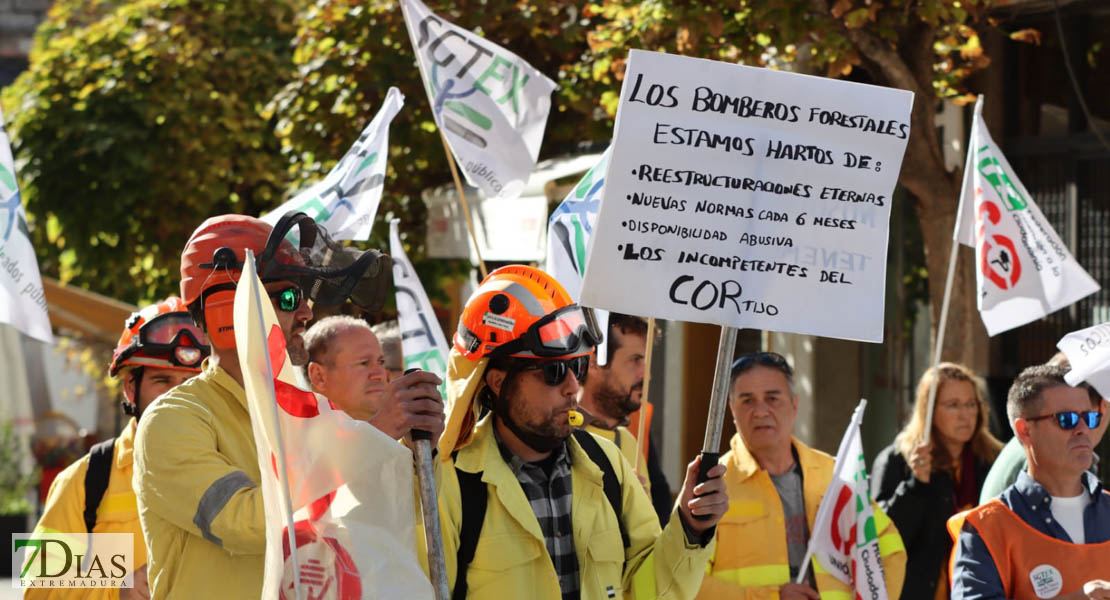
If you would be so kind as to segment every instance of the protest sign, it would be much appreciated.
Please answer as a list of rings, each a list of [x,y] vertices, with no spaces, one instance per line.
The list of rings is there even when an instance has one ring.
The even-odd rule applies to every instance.
[[[420,0],[400,0],[407,27],[436,122],[469,183],[480,189],[490,198],[515,198],[520,195],[537,158],[551,104],[551,94],[557,85],[518,56],[478,35],[455,25],[435,15]]]
[[[16,178],[13,158],[8,137],[3,125],[4,119],[0,111],[0,322],[10,324],[25,334],[47,343],[53,343],[52,332],[47,310],[47,305],[36,257],[31,243],[21,195]]]
[[[274,226],[285,213],[296,211],[307,213],[330,234],[333,240],[368,240],[382,195],[387,162],[389,125],[403,106],[404,97],[396,87],[390,87],[383,105],[349,150],[324,179],[265,215],[262,220]]]
[[[390,221],[390,253],[393,260],[393,270],[398,318],[405,369],[418,368],[434,373],[441,378],[440,393],[446,402],[446,375],[449,346],[422,284],[404,250],[399,237],[399,218]]]
[[[602,201],[583,284],[582,304],[631,314],[877,342],[882,340],[887,238],[891,199],[909,134],[912,93],[905,91],[632,49],[629,58]]]
[[[975,248],[977,301],[983,323],[991,336],[1036,320],[1098,291],[1100,287],[1077,262],[1042,213],[992,138],[981,115],[981,104],[977,102],[969,148],[969,168],[964,175],[964,203],[959,209],[956,237],[960,243]]]
[[[352,419],[323,396],[297,387],[283,332],[254,266],[253,254],[248,251],[234,299],[234,329],[244,387],[259,463],[266,524],[265,566],[262,597],[273,599],[311,598],[315,599],[432,598],[431,584],[421,570],[416,553],[412,453],[369,423]]]
[[[1074,332],[1068,334],[1058,342],[1057,346],[1067,357],[1071,368],[1065,377],[1068,384],[1074,386],[1084,381],[1090,384],[1105,398],[1110,398],[1110,322],[1098,325]]]

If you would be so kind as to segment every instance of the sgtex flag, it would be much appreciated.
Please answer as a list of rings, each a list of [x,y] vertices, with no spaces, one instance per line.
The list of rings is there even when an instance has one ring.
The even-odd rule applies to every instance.
[[[1058,342],[1057,346],[1067,357],[1070,364],[1070,371],[1064,377],[1068,384],[1074,386],[1084,381],[1090,384],[1105,398],[1110,398],[1110,322],[1098,325],[1068,334]]]
[[[854,414],[838,450],[832,479],[818,509],[811,544],[813,556],[824,569],[841,581],[853,587],[857,597],[866,600],[887,600],[887,592],[874,514],[875,508],[870,496],[866,469],[859,430],[867,400],[862,399]]]
[[[334,240],[368,240],[383,191],[388,152],[388,139],[390,123],[403,106],[404,96],[396,87],[390,87],[382,107],[349,150],[325,178],[264,216],[262,220],[273,225],[285,214],[292,211],[304,212],[325,228]]]
[[[8,137],[3,125],[4,119],[0,111],[0,322],[10,324],[31,337],[50,343],[53,339],[38,265],[30,239],[20,193],[16,179],[13,158]]]
[[[979,311],[990,336],[1028,323],[1069,305],[1099,290],[1099,286],[1076,261],[1039,209],[989,134],[977,103],[970,145],[969,167],[964,177],[963,203],[959,209],[956,238],[962,244],[974,247]]]
[[[412,453],[366,422],[353,420],[322,396],[298,389],[285,347],[285,338],[248,254],[234,302],[234,328],[261,473],[267,533],[263,599],[296,599],[294,572],[299,572],[300,597],[345,600],[356,598],[432,598],[431,586],[416,558],[412,463]],[[288,541],[288,514],[293,513],[295,552]]]
[[[518,197],[535,165],[556,84],[516,55],[484,38],[441,19],[418,0],[400,0],[407,26],[437,125],[443,133],[468,182],[483,191],[487,197],[511,199]]]
[[[425,291],[401,243],[399,236],[399,218],[390,221],[390,254],[393,259],[393,270],[398,318],[405,368],[419,368],[436,374],[444,382],[440,387],[440,394],[446,402],[446,375],[449,346],[434,313]]]

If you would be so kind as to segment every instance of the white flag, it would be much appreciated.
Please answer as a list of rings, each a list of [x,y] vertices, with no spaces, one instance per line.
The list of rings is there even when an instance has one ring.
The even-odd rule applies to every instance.
[[[551,96],[556,84],[515,54],[473,33],[440,18],[418,0],[400,0],[410,37],[437,125],[446,138],[461,170],[470,184],[482,190],[488,198],[512,199],[519,196],[536,162],[551,104]]]
[[[1105,323],[1068,334],[1058,342],[1057,346],[1067,357],[1070,364],[1070,371],[1064,376],[1068,384],[1074,386],[1085,381],[1091,385],[1105,398],[1110,398],[1110,323]]]
[[[860,426],[867,401],[862,399],[855,412],[838,450],[832,479],[818,509],[810,542],[813,556],[824,569],[841,581],[853,587],[856,597],[866,600],[887,600],[887,590],[879,546],[879,539],[874,516],[875,506],[869,495],[869,487],[860,434]]]
[[[405,368],[418,368],[434,373],[441,378],[440,393],[446,402],[446,375],[449,346],[424,289],[401,243],[399,236],[399,218],[390,221],[390,254],[393,260],[393,270],[398,318]]]
[[[349,150],[325,178],[265,215],[262,220],[273,226],[285,214],[292,211],[305,212],[324,228],[334,240],[368,240],[382,195],[388,155],[389,125],[403,106],[404,96],[396,87],[390,87],[383,105]]]
[[[412,456],[410,451],[367,423],[353,420],[322,396],[297,388],[285,346],[285,338],[250,258],[246,262],[235,296],[234,311],[236,341],[258,454],[267,528],[267,541],[263,597],[269,600],[303,598],[321,599],[378,598],[432,598],[431,586],[416,558]],[[288,540],[289,513],[294,523],[295,550]]]
[[[584,271],[603,194],[610,153],[610,149],[606,149],[596,165],[588,171],[554,211],[549,219],[548,232],[548,245],[545,270],[563,286],[574,301],[578,302],[581,294]],[[597,353],[598,365],[606,366],[608,335],[605,335]],[[602,331],[608,331],[608,310],[594,309]]]
[[[3,115],[0,111],[0,322],[9,323],[27,335],[48,343],[53,342],[46,301],[37,261],[31,243],[20,192],[16,178],[13,158],[4,124]]]
[[[981,104],[977,102],[969,148],[969,168],[965,171],[955,237],[962,244],[974,247],[978,306],[986,329],[991,336],[1036,320],[1098,291],[1100,287],[1077,262],[1039,209],[990,135],[981,116]]]

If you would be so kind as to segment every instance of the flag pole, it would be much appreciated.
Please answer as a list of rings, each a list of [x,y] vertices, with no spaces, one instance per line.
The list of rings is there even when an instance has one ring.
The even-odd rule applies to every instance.
[[[478,265],[483,281],[488,274],[487,269],[481,254],[480,245],[475,230],[471,213],[468,204],[463,186],[461,182],[456,163],[445,136],[440,129],[440,137],[443,144],[453,178],[456,190],[467,225],[470,237],[474,247],[478,262]]]
[[[846,454],[854,439],[858,435],[863,415],[868,400],[861,398],[860,403],[854,411],[849,425],[848,438],[843,439],[834,462],[834,470],[830,481],[830,485],[838,479],[846,460]],[[800,584],[805,580],[806,572],[811,563],[817,536],[811,532],[805,555],[794,582]],[[825,514],[828,510],[822,510],[825,506],[823,500],[814,519],[814,531],[819,531],[824,521],[823,517],[830,516]]]
[[[975,136],[977,117],[981,110],[983,96],[979,95],[976,102],[971,130],[969,133],[963,177],[952,238],[952,242],[943,298],[936,336],[932,366],[933,377],[931,379],[925,416],[924,443],[929,444],[931,440],[931,432],[939,379],[937,372],[941,359],[951,295],[960,243],[958,239],[966,199],[967,181],[973,167],[972,161],[974,153],[972,146]]]
[[[701,454],[697,480],[699,484],[708,480],[707,472],[717,464],[720,456],[720,443],[728,398],[728,391],[730,380],[731,365],[734,353],[738,329],[730,326],[722,326],[720,336],[712,390],[703,445]],[[710,515],[693,515],[696,520],[709,520]]]
[[[295,523],[293,514],[285,447],[276,405],[269,405],[269,411],[277,441],[277,459],[280,464],[280,483],[285,512],[287,535],[287,540],[290,550],[290,557],[293,568],[293,579],[295,595],[298,600],[303,599],[295,533]],[[245,270],[241,278],[247,277],[259,322],[254,324],[262,333],[261,338],[265,340],[265,324],[260,296],[257,285],[258,277],[254,269],[255,258],[252,250],[247,249],[244,261]],[[269,389],[269,398],[276,398],[273,368],[268,353],[264,361],[266,372],[266,384]]]
[[[636,437],[637,449],[635,471],[638,475],[642,475],[644,470],[644,458],[648,450],[646,431],[646,424],[648,417],[646,408],[648,402],[651,378],[651,371],[656,322],[654,317],[649,317],[647,325],[645,359],[645,373],[642,387],[641,404],[639,411],[638,430]]]

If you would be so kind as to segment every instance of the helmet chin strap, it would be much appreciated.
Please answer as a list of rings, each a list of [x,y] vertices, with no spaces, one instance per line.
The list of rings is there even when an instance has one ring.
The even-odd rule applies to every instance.
[[[137,422],[141,416],[141,411],[138,404],[138,399],[140,396],[140,390],[144,372],[142,367],[137,367],[127,376],[133,378],[134,386],[133,400],[129,400],[125,398],[120,404],[125,414],[129,416],[135,417]]]

